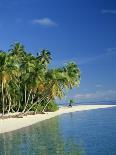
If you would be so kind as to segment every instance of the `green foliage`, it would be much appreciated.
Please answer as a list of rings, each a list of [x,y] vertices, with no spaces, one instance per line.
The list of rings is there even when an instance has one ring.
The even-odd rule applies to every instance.
[[[34,106],[32,106],[34,107],[30,110],[38,112],[42,112],[42,111],[44,107],[45,106],[40,105],[42,104],[38,104]]]
[[[37,111],[41,111],[43,107],[43,110],[53,111],[57,110],[57,105],[53,102],[55,99],[57,97],[61,99],[63,98],[65,89],[71,89],[76,86],[78,87],[80,82],[80,71],[77,65],[73,62],[67,64],[62,67],[59,68],[49,69],[49,65],[52,59],[52,55],[49,51],[45,49],[35,56],[30,53],[25,49],[23,45],[19,43],[16,43],[11,46],[11,48],[8,52],[0,51],[0,110],[2,114],[7,113],[14,111],[24,112],[32,110]]]
[[[51,101],[47,106],[45,110],[47,112],[53,112],[58,110],[58,105],[54,102],[56,101]],[[46,106],[46,103],[42,104],[43,105],[39,104],[38,104],[34,106],[32,106],[34,107],[30,110],[38,112],[42,112],[43,110],[45,104]]]
[[[57,111],[59,109],[57,103],[56,105],[55,101],[51,101],[46,108],[45,111],[52,112]]]

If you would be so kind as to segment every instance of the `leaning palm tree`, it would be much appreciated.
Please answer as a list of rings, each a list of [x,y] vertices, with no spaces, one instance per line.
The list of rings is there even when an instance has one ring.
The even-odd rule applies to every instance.
[[[72,89],[75,86],[79,86],[80,78],[80,72],[78,66],[74,63],[70,63],[65,66],[66,67],[61,68],[48,70],[47,74],[46,75],[46,80],[48,85],[49,83],[50,87],[49,95],[48,99],[49,99],[45,106],[43,110],[43,112],[48,105],[51,100],[55,100],[55,97],[57,97],[61,99],[64,95],[65,95],[64,90],[68,88],[68,89]]]
[[[76,66],[78,65],[73,62],[71,62],[69,63],[68,64],[64,66],[64,71],[67,76],[68,82],[69,83],[68,87],[71,89],[76,86],[78,87],[80,83],[80,71],[78,66]]]
[[[64,66],[59,68],[49,69],[49,63],[51,62],[52,58],[51,53],[47,50],[42,50],[38,56],[37,54],[37,57],[26,51],[23,45],[19,43],[16,43],[11,46],[11,49],[7,52],[0,51],[0,111],[4,115],[5,113],[14,112],[18,111],[24,113],[31,111],[38,108],[40,105],[43,109],[43,112],[48,107],[51,101],[55,101],[56,97],[62,99],[65,94],[65,90],[67,89],[71,89],[74,87],[78,87],[80,82],[80,71],[78,67],[75,63],[71,62]]]

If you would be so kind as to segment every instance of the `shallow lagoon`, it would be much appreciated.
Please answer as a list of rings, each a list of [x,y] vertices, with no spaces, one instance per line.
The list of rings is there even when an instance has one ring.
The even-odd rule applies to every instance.
[[[66,154],[73,155],[82,155],[80,154],[89,155],[116,155],[116,108],[111,108],[107,109],[93,110],[88,111],[71,113],[62,115],[43,122],[38,123],[29,127],[5,134],[1,134],[0,137],[0,155],[68,155]]]

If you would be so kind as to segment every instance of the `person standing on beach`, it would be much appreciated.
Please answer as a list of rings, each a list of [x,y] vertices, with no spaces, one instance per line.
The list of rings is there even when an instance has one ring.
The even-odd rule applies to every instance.
[[[69,105],[67,106],[72,107],[72,104],[75,102],[73,101],[75,100],[71,99],[70,98]]]

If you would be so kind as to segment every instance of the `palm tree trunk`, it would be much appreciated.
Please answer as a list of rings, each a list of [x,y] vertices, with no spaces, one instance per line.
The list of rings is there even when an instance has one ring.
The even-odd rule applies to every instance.
[[[50,98],[49,100],[45,106],[44,107],[42,111],[44,114],[46,107],[47,107],[51,100]]]
[[[34,106],[39,102],[42,103],[40,102],[48,97],[47,95],[51,88],[52,87],[49,87],[45,95],[47,96],[43,96],[40,100],[38,97],[38,100],[34,103],[32,105],[25,113],[28,113],[32,108]]]
[[[4,100],[5,102],[4,93],[4,86],[2,81],[2,114],[3,116],[5,112],[5,108],[4,110],[5,106]]]
[[[24,113],[28,113],[32,108],[34,106],[39,102],[40,102],[42,101],[38,99],[35,103],[31,104],[33,105]]]
[[[19,102],[17,112],[19,112],[20,108],[21,104],[20,106],[20,99]]]
[[[32,88],[29,93],[28,98],[25,104],[24,110],[22,112],[24,113],[27,107],[30,97],[30,96],[32,92]]]
[[[7,92],[9,100],[9,103],[8,108],[9,106],[8,111],[8,115],[11,109],[11,97],[9,93]]]
[[[41,99],[37,98],[39,99],[35,102],[33,104],[25,113],[28,113],[33,107],[34,106],[39,102],[40,103],[42,103],[40,102],[46,98],[44,95]]]
[[[25,84],[25,105],[26,103],[26,90],[27,92],[26,88],[27,89]]]

